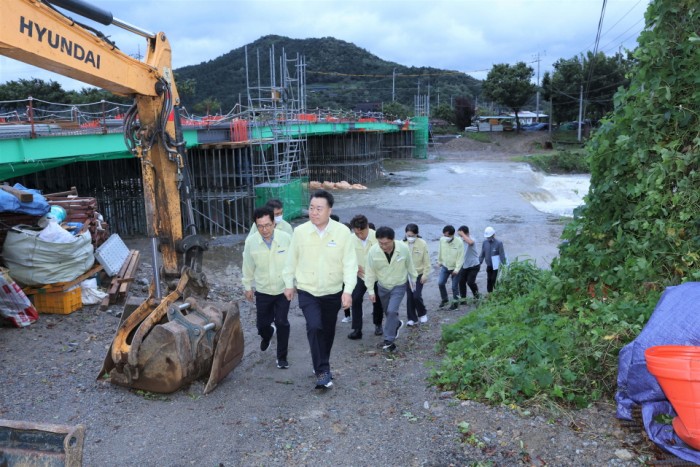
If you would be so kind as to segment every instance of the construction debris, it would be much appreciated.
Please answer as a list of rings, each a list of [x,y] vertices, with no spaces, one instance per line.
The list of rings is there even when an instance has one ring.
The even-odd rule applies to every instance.
[[[106,310],[111,304],[121,303],[126,300],[128,290],[131,284],[134,280],[140,259],[140,252],[137,250],[130,250],[129,254],[126,260],[123,264],[119,272],[112,278],[108,291],[108,295],[102,302],[100,306],[100,310]]]
[[[348,182],[343,180],[344,181],[336,182],[336,183],[328,181],[321,182],[315,181],[310,181],[308,186],[312,189],[332,189],[330,190],[339,189],[353,189],[364,190],[368,188],[360,183],[352,184]]]

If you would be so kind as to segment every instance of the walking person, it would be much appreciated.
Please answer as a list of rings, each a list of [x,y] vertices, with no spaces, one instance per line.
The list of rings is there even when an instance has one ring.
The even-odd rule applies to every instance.
[[[286,232],[275,229],[274,211],[268,206],[254,210],[254,217],[257,232],[246,239],[243,253],[242,276],[245,298],[256,305],[256,325],[261,338],[260,349],[265,352],[269,347],[273,336],[277,333],[277,368],[288,369],[288,345],[290,330],[288,315],[290,304],[284,294],[285,285],[283,280],[282,273],[292,238]]]
[[[369,227],[369,223],[366,217],[360,214],[353,217],[350,223],[354,233],[353,243],[357,257],[358,265],[357,283],[352,293],[352,332],[348,335],[348,339],[357,340],[362,338],[363,320],[363,304],[364,296],[367,291],[367,287],[365,283],[365,269],[368,252],[377,242],[375,231]],[[373,309],[372,316],[375,327],[374,332],[375,335],[383,335],[382,321],[384,312],[379,299],[372,303]],[[376,297],[377,294],[377,286],[375,282],[374,291]]]
[[[264,206],[272,209],[274,214],[274,218],[276,226],[275,229],[283,231],[291,236],[293,232],[293,227],[288,222],[284,220],[283,214],[284,212],[283,207],[283,203],[278,199],[269,199]],[[249,237],[255,234],[257,229],[254,223],[250,229],[248,236]]]
[[[425,323],[428,321],[427,311],[423,301],[422,294],[423,286],[427,281],[431,268],[428,247],[427,243],[419,236],[419,229],[416,224],[410,223],[405,228],[405,241],[409,249],[417,273],[417,277],[415,283],[415,289],[412,289],[410,283],[406,284],[407,326],[415,326],[418,322]]]
[[[476,243],[471,237],[467,226],[463,225],[458,228],[458,234],[464,243],[463,263],[461,267],[459,278],[459,291],[462,302],[466,303],[467,295],[467,284],[475,299],[479,299],[479,294],[478,287],[476,283],[476,278],[480,268],[479,256],[476,249]]]
[[[502,242],[496,239],[494,228],[490,226],[485,229],[484,234],[485,240],[484,240],[479,258],[479,264],[485,261],[487,266],[486,270],[487,274],[487,292],[490,293],[494,290],[497,278],[499,267],[507,263],[507,259]]]
[[[374,303],[377,299],[381,302],[385,316],[383,349],[388,352],[392,352],[396,350],[395,342],[403,325],[403,321],[399,319],[399,308],[406,292],[407,281],[415,285],[417,275],[408,246],[402,242],[395,242],[395,231],[388,227],[380,227],[376,232],[377,244],[369,249],[365,271],[365,282],[369,290],[370,301]],[[373,289],[376,281],[378,284],[376,295]]]
[[[295,281],[299,304],[306,320],[306,329],[316,380],[316,389],[330,388],[333,384],[330,362],[330,356],[334,340],[338,311],[351,305],[352,300],[351,295],[357,280],[357,260],[352,241],[352,235],[345,225],[330,219],[334,202],[334,196],[325,190],[318,190],[312,194],[309,207],[309,221],[297,227],[294,232],[283,273],[285,285],[284,294],[289,302],[293,299],[295,292]]]
[[[351,311],[349,307],[343,309],[344,316],[341,321],[343,323],[348,323],[352,322]],[[341,222],[339,216],[334,214],[330,214],[330,219],[335,221],[337,222]],[[348,229],[352,232],[351,226],[350,228],[346,222],[342,224],[349,228]]]
[[[458,308],[459,298],[459,292],[458,288],[459,274],[461,267],[460,261],[463,254],[463,243],[460,237],[455,238],[455,228],[451,225],[446,225],[443,229],[443,237],[440,238],[438,254],[438,263],[439,269],[438,284],[441,300],[439,308],[442,308],[450,302],[446,287],[447,280],[450,278],[452,282],[452,296],[453,300],[449,310],[454,310]]]

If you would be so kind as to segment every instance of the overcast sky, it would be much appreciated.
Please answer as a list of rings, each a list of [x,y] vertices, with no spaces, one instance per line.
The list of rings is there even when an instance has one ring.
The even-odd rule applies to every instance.
[[[332,37],[352,43],[383,59],[407,66],[426,66],[465,72],[481,80],[495,63],[529,62],[537,74],[537,58],[539,53],[541,75],[552,70],[552,64],[560,58],[569,58],[593,48],[604,0],[263,0],[86,0],[111,12],[116,18],[152,32],[164,31],[172,43],[174,68],[208,61],[266,35],[274,34],[298,39]],[[634,49],[637,38],[644,25],[644,16],[649,0],[607,0],[599,49],[609,55],[623,48]],[[23,78],[51,79],[60,82],[65,89],[80,89],[86,85],[0,56],[0,83]],[[145,39],[112,26],[98,25],[99,29],[116,41],[121,50],[132,56],[144,51]]]

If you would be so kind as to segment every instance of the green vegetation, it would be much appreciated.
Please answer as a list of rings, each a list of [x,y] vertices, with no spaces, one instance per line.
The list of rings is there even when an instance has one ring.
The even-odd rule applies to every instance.
[[[260,66],[259,72],[261,86],[270,86],[269,56],[273,46],[277,56],[276,63],[283,49],[290,60],[298,55],[306,59],[307,108],[313,108],[353,109],[359,103],[374,102],[387,104],[392,102],[392,89],[395,101],[412,109],[416,90],[416,83],[419,79],[423,90],[430,86],[445,95],[472,97],[478,95],[481,82],[461,72],[441,70],[428,67],[408,67],[383,60],[367,51],[350,43],[330,37],[305,39],[293,39],[281,36],[266,35],[248,45],[249,77],[252,83],[258,83],[258,53]],[[186,80],[193,84],[191,93],[182,97],[183,103],[188,109],[208,98],[220,102],[224,111],[231,109],[239,100],[240,94],[243,105],[247,105],[245,47],[239,47],[217,58],[175,70],[179,82]],[[406,118],[405,114],[397,117]]]
[[[647,317],[643,311],[647,306],[631,294],[611,300],[604,297],[571,300],[564,295],[566,287],[552,271],[540,269],[530,260],[512,262],[502,273],[496,291],[474,311],[452,325],[444,327],[441,345],[445,352],[443,363],[433,372],[432,380],[440,386],[456,391],[459,397],[498,404],[523,403],[547,398],[567,405],[582,406],[612,392],[615,380],[618,348],[638,333]]]
[[[590,166],[583,150],[572,150],[570,151],[552,151],[547,153],[517,158],[518,161],[526,162],[535,168],[546,173],[558,174],[581,173],[590,173]]]
[[[80,91],[65,91],[58,82],[52,80],[46,81],[39,79],[20,79],[15,81],[9,81],[0,85],[0,101],[6,101],[3,105],[4,111],[15,110],[26,111],[27,103],[25,99],[30,97],[52,103],[61,104],[80,104],[100,102],[102,100],[118,103],[129,104],[134,100],[129,98],[115,95],[107,91],[91,88],[84,88]]]
[[[515,114],[516,123],[519,127],[518,119],[518,114],[523,108],[535,93],[537,88],[531,81],[534,74],[534,69],[523,62],[518,62],[513,66],[506,64],[496,64],[489,72],[486,79],[483,84],[483,93],[486,98],[511,109]]]
[[[553,262],[551,271],[539,269],[529,261],[515,261],[503,271],[495,293],[456,324],[444,328],[441,345],[445,352],[444,361],[433,370],[432,381],[465,397],[494,403],[548,401],[577,407],[614,394],[618,350],[636,336],[647,321],[664,287],[700,278],[700,222],[696,216],[700,208],[700,125],[699,116],[700,90],[696,82],[696,71],[700,65],[700,18],[694,0],[661,0],[651,3],[646,14],[646,27],[640,36],[629,89],[615,94],[615,109],[586,145],[591,171],[591,188],[584,207],[578,209],[573,220],[565,227],[560,257]]]
[[[601,52],[594,54],[589,50],[585,56],[575,56],[570,59],[558,59],[553,66],[554,70],[552,74],[545,72],[542,82],[543,98],[552,104],[553,121],[562,122],[578,120],[580,87],[583,82],[586,90],[585,98],[586,104],[586,118],[597,121],[613,110],[613,95],[621,87],[627,87],[629,83],[629,73],[633,63],[630,56],[617,53],[611,56],[607,56]]]
[[[491,142],[491,137],[490,132],[466,132],[465,135],[466,137],[478,142],[489,143]]]

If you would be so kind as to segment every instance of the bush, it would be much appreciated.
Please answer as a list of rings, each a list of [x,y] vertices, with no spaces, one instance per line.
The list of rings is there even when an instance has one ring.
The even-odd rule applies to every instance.
[[[532,261],[515,261],[502,271],[496,290],[482,305],[453,325],[445,326],[440,344],[446,355],[440,365],[433,370],[431,380],[441,388],[455,391],[460,398],[500,404],[522,404],[529,400],[546,398],[564,405],[582,407],[592,401],[611,396],[614,390],[619,348],[638,333],[652,311],[656,296],[640,301],[631,295],[623,301],[581,295],[570,303],[577,303],[573,309],[557,306],[562,284],[551,271],[538,269]]]
[[[590,166],[584,151],[557,151],[547,154],[539,154],[528,157],[523,160],[537,169],[549,173],[557,174],[578,173],[590,173]]]

